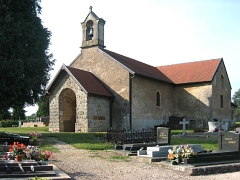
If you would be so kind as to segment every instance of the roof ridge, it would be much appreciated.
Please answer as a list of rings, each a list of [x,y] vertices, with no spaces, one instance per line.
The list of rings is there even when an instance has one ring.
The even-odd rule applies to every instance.
[[[209,59],[205,60],[200,60],[188,62],[178,63],[166,65],[156,66],[157,68],[160,67],[172,66],[176,65],[180,65],[193,63],[206,62],[207,61],[220,60],[220,61],[224,58],[220,57],[222,58]]]

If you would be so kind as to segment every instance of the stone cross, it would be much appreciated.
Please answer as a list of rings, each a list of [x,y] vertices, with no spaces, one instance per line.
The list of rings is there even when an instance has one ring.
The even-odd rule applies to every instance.
[[[219,137],[220,135],[220,148],[222,151],[222,142],[224,134],[222,133],[220,133]],[[219,142],[218,141],[218,143],[219,143]]]
[[[92,12],[92,8],[94,7],[90,6],[89,8],[91,13]]]
[[[183,118],[183,121],[181,121],[178,123],[183,125],[183,135],[186,135],[186,125],[189,124],[189,121],[186,121],[186,118]]]

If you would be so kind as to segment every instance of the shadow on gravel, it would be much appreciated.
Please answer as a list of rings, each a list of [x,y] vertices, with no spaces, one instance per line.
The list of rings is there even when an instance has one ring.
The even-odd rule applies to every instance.
[[[76,179],[79,179],[80,176],[80,178],[83,177],[88,177],[89,178],[94,176],[94,175],[90,173],[76,172],[74,173],[64,172],[67,173],[71,178],[72,179],[74,180],[76,176]]]

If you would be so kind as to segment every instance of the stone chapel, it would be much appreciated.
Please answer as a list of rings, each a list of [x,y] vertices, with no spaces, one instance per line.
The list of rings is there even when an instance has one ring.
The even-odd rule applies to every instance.
[[[226,121],[231,121],[232,114],[231,107],[231,86],[223,59],[221,58],[177,64],[172,65],[155,67],[106,49],[104,43],[104,30],[105,20],[97,16],[90,6],[90,11],[82,24],[82,44],[80,54],[68,65],[63,64],[61,68],[47,88],[47,94],[49,98],[50,112],[49,131],[72,132],[106,132],[108,128],[119,129],[132,129],[153,128],[155,125],[166,124],[171,117],[185,117],[194,127],[206,126],[208,119],[223,119]]]

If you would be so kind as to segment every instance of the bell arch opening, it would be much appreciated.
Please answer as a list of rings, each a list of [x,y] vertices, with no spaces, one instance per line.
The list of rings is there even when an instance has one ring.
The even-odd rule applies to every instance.
[[[72,90],[68,88],[62,91],[59,98],[59,131],[62,132],[75,132],[76,114],[76,96],[73,90]]]

